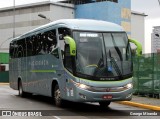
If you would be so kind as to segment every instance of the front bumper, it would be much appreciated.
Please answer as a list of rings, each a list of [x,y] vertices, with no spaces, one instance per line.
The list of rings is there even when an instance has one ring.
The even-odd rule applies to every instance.
[[[128,101],[132,99],[133,88],[128,89],[120,92],[94,92],[86,90],[81,89],[76,87],[76,92],[75,99],[72,101],[79,102],[93,102],[108,101]],[[113,98],[104,98],[104,96],[110,96]]]

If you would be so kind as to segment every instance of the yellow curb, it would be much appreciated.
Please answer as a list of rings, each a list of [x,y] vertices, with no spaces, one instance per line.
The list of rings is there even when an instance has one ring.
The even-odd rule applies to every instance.
[[[134,102],[126,101],[120,101],[122,102],[118,102],[118,103],[126,105],[128,105],[141,108],[148,109],[156,111],[160,111],[160,106],[156,106],[144,104]]]
[[[9,83],[0,83],[0,85],[9,85]]]

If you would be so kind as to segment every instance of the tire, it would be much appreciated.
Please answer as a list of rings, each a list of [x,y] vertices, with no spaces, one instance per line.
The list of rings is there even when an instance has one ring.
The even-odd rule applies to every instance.
[[[21,80],[20,80],[18,84],[18,89],[19,95],[20,97],[24,97],[28,94],[27,93],[23,91],[23,88]]]
[[[56,106],[58,107],[62,107],[64,104],[63,105],[63,100],[61,98],[61,94],[58,84],[56,84],[54,88],[54,101]]]
[[[109,101],[105,101],[107,102],[99,102],[100,107],[103,108],[107,108],[110,104],[112,102]]]

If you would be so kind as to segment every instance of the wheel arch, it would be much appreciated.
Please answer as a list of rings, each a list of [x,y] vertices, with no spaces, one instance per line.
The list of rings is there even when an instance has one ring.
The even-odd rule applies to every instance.
[[[22,82],[22,79],[23,78],[19,77],[18,76],[17,85],[19,91],[19,84],[21,80]]]

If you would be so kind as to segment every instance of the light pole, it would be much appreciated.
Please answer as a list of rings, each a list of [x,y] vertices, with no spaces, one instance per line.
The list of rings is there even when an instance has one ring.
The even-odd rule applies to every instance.
[[[49,21],[50,22],[52,22],[52,19],[51,21],[49,17],[48,19],[45,15],[41,14],[38,14],[38,16]]]
[[[160,0],[158,0],[159,4],[160,6]]]
[[[13,38],[15,38],[15,0],[13,0]]]

